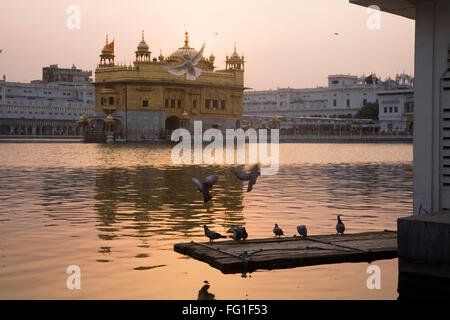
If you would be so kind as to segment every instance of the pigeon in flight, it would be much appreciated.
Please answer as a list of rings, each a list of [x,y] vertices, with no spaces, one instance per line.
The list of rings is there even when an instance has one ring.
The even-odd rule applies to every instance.
[[[211,240],[208,242],[213,242],[214,240],[222,238],[226,238],[226,237],[221,235],[218,233],[208,229],[209,228],[205,225],[203,226],[205,235]]]
[[[200,68],[195,67],[200,61],[202,57],[205,46],[205,44],[204,43],[202,47],[200,50],[192,59],[188,56],[186,55],[184,56],[185,62],[181,65],[175,67],[171,67],[167,66],[163,68],[167,71],[172,74],[177,75],[182,75],[186,74],[186,78],[189,80],[196,80],[200,75],[202,71]]]
[[[203,182],[196,178],[192,178],[193,183],[197,186],[199,191],[203,194],[204,202],[209,202],[212,198],[212,197],[209,192],[219,177],[215,174],[212,175],[207,177],[206,177]]]
[[[248,192],[252,191],[253,187],[253,185],[256,184],[257,177],[261,175],[260,169],[258,163],[251,168],[250,172],[247,172],[234,168],[231,169],[238,179],[245,181],[249,181],[248,183],[248,187],[247,192]]]
[[[340,217],[342,216],[340,215],[338,215],[337,218],[338,221],[336,225],[336,230],[338,235],[341,234],[343,234],[345,230],[345,226]]]
[[[284,234],[281,228],[279,228],[278,224],[275,224],[275,226],[273,230],[273,233],[280,238],[282,234],[283,235]]]
[[[297,230],[300,236],[303,237],[307,237],[307,229],[305,225],[299,225],[298,227],[297,225]]]
[[[241,239],[245,240],[248,238],[248,234],[245,228],[246,227],[232,227],[226,232],[228,233],[232,233],[232,235],[230,237],[236,241],[240,241]]]

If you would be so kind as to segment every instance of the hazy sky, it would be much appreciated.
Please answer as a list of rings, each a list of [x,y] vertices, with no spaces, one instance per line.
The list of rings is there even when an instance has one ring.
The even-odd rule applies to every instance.
[[[414,43],[414,21],[389,14],[381,13],[381,30],[371,30],[365,25],[369,15],[363,7],[349,4],[347,0],[229,0],[223,1],[209,0],[40,0],[0,0],[0,48],[4,49],[0,56],[0,74],[6,74],[8,81],[28,81],[41,78],[42,67],[52,64],[69,67],[73,64],[83,69],[94,70],[99,60],[98,56],[105,43],[105,35],[115,39],[116,62],[132,62],[137,45],[141,38],[141,30],[145,29],[145,37],[153,56],[158,56],[161,48],[165,55],[183,45],[185,27],[190,34],[191,46],[199,49],[205,40],[207,57],[213,51],[216,58],[216,66],[223,68],[226,52],[231,53],[235,41],[240,53],[244,52],[246,60],[245,85],[255,89],[266,89],[291,86],[297,88],[323,86],[327,85],[327,75],[336,73],[367,74],[374,72],[383,77],[403,72],[413,73]],[[81,29],[69,30],[66,25],[68,7],[73,4],[81,7]]]

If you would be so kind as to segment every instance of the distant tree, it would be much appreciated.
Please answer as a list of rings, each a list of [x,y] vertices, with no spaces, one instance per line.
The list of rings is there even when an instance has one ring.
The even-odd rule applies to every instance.
[[[379,118],[379,105],[376,101],[375,103],[367,103],[359,109],[359,111],[355,114],[354,118],[359,119],[367,119],[378,120]]]

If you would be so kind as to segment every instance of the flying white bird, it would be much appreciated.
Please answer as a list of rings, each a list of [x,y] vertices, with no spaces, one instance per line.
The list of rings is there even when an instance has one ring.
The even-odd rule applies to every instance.
[[[203,55],[204,47],[205,49],[205,43],[200,50],[192,59],[188,56],[186,55],[184,56],[185,60],[185,62],[181,65],[174,67],[165,66],[165,70],[172,74],[177,75],[182,75],[186,74],[186,78],[189,80],[196,80],[200,75],[202,71],[200,68],[195,67],[200,61]]]

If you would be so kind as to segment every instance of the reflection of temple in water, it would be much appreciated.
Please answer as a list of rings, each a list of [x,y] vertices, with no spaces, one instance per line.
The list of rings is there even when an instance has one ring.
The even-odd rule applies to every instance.
[[[146,166],[132,168],[119,168],[101,169],[96,172],[95,177],[96,184],[95,189],[95,209],[102,224],[97,227],[101,231],[117,231],[117,224],[123,222],[129,223],[122,229],[134,229],[143,237],[151,237],[151,232],[157,232],[159,236],[169,234],[177,233],[188,236],[191,230],[199,227],[204,224],[213,224],[222,223],[225,227],[244,224],[242,210],[243,189],[242,182],[236,179],[228,168],[219,170],[219,177],[218,181],[212,190],[213,199],[210,203],[204,204],[202,196],[191,181],[191,177],[202,177],[217,172],[217,168],[209,167],[178,167],[158,168]]]

